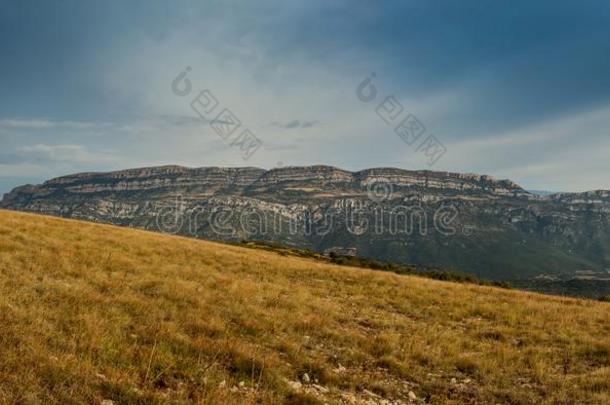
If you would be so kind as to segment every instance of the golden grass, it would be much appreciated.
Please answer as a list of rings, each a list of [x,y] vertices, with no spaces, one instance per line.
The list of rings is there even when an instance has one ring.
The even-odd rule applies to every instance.
[[[256,250],[114,227],[4,211],[0,211],[0,401],[4,403],[99,403],[106,399],[119,403],[345,403],[369,400],[382,404],[382,398],[409,403],[408,391],[430,403],[610,403],[610,304],[419,278],[337,266]],[[306,372],[312,382],[297,387]]]

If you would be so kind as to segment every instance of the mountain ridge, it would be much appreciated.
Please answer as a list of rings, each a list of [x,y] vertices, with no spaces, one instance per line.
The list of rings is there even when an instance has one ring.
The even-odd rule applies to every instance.
[[[585,270],[605,275],[610,266],[610,192],[603,190],[580,193],[559,193],[544,197],[531,194],[511,180],[499,180],[487,175],[390,168],[372,168],[353,172],[326,165],[284,167],[267,170],[254,167],[231,168],[215,167],[190,168],[176,165],[169,165],[107,172],[80,173],[51,179],[42,184],[21,186],[4,195],[0,207],[142,228],[208,239],[228,241],[251,240],[267,240],[323,252],[335,250],[366,257],[408,264],[438,266],[472,273],[483,278],[505,280],[539,277],[566,278]]]
[[[335,175],[331,182],[358,182],[365,183],[375,176],[393,177],[393,184],[400,185],[407,185],[411,184],[429,187],[434,184],[429,182],[438,179],[455,179],[463,182],[480,183],[487,189],[502,188],[513,190],[521,195],[536,197],[509,179],[497,179],[489,175],[482,175],[471,173],[423,170],[411,170],[389,167],[380,167],[365,169],[357,171],[349,171],[337,167],[325,165],[301,166],[289,166],[267,170],[255,167],[220,167],[216,166],[190,167],[175,165],[165,165],[128,169],[106,172],[83,172],[54,178],[46,181],[39,185],[30,184],[18,187],[5,194],[3,199],[10,199],[13,193],[21,191],[25,188],[32,189],[44,187],[64,185],[70,183],[76,183],[88,180],[105,179],[124,180],[163,175],[190,174],[196,175],[245,174],[251,185],[257,182],[279,182],[293,180],[309,180],[316,175]],[[294,177],[285,174],[291,172],[299,172],[309,174],[309,177],[303,175]],[[259,177],[254,179],[255,174]]]
[[[57,177],[47,180],[40,184],[28,184],[16,187],[4,194],[2,198],[23,187],[35,187],[60,184],[70,180],[78,180],[91,179],[99,177],[128,178],[128,174],[137,174],[148,175],[153,174],[188,173],[213,170],[224,171],[250,171],[262,175],[269,175],[273,173],[291,170],[320,169],[345,173],[357,178],[365,174],[378,175],[393,173],[420,176],[444,177],[470,180],[475,181],[485,181],[495,184],[508,185],[525,193],[535,199],[555,199],[582,196],[599,195],[610,199],[610,190],[604,189],[598,189],[574,192],[562,191],[558,192],[544,191],[544,193],[533,190],[527,190],[515,182],[509,179],[502,179],[491,175],[466,172],[437,171],[424,169],[405,169],[393,167],[375,167],[352,171],[329,165],[291,166],[285,166],[277,168],[266,169],[254,166],[240,167],[206,166],[192,167],[180,165],[162,165],[160,166],[148,166],[110,171],[88,172],[81,172]]]

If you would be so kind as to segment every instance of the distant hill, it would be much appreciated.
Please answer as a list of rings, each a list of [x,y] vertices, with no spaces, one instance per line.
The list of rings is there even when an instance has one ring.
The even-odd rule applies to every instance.
[[[270,170],[255,168],[188,168],[177,166],[165,166],[104,173],[82,173],[49,180],[43,184],[18,187],[4,196],[1,207],[135,227],[222,241],[269,241],[322,252],[334,251],[358,256],[421,266],[434,266],[472,273],[481,278],[499,280],[520,280],[541,277],[568,281],[582,271],[589,271],[604,278],[610,268],[610,192],[562,193],[543,197],[529,193],[515,183],[483,175],[381,168],[351,172],[328,166],[288,167]]]
[[[110,226],[0,210],[0,403],[99,403],[103,404],[170,403],[350,404],[467,403],[610,403],[610,304],[426,279],[334,265],[307,258]]]

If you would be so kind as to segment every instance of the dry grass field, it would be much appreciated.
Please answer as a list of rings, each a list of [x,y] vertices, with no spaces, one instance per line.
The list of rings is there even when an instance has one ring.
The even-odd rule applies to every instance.
[[[335,403],[610,403],[610,304],[448,282],[338,266],[268,252],[127,229],[0,210],[0,402],[5,403],[292,403],[296,404]]]

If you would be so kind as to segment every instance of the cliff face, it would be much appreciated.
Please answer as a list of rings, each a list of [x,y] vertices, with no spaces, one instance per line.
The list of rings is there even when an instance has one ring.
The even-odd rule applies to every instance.
[[[219,192],[244,193],[246,189],[255,190],[280,186],[316,188],[323,192],[331,188],[341,188],[358,193],[367,192],[367,185],[378,182],[386,183],[393,189],[426,189],[431,192],[460,193],[470,194],[477,193],[494,197],[508,196],[513,197],[534,198],[517,185],[507,180],[496,180],[489,176],[429,171],[410,171],[388,168],[369,169],[358,172],[351,172],[327,166],[290,167],[266,171],[258,168],[189,168],[177,166],[165,166],[139,169],[132,169],[107,173],[82,173],[52,179],[39,186],[28,185],[16,188],[5,196],[4,202],[20,197],[33,198],[64,191],[76,194],[133,191],[157,191],[161,189],[177,189],[190,188],[201,189],[209,193]]]
[[[18,187],[3,197],[0,207],[124,225],[219,240],[255,239],[276,241],[321,251],[336,250],[349,251],[363,256],[423,265],[450,267],[489,278],[509,279],[539,276],[567,277],[583,270],[603,272],[610,267],[610,192],[606,191],[538,197],[530,194],[511,181],[471,174],[377,168],[351,172],[328,166],[291,167],[269,170],[254,168],[188,168],[177,166],[165,166],[104,173],[82,173],[49,180],[43,184]]]

